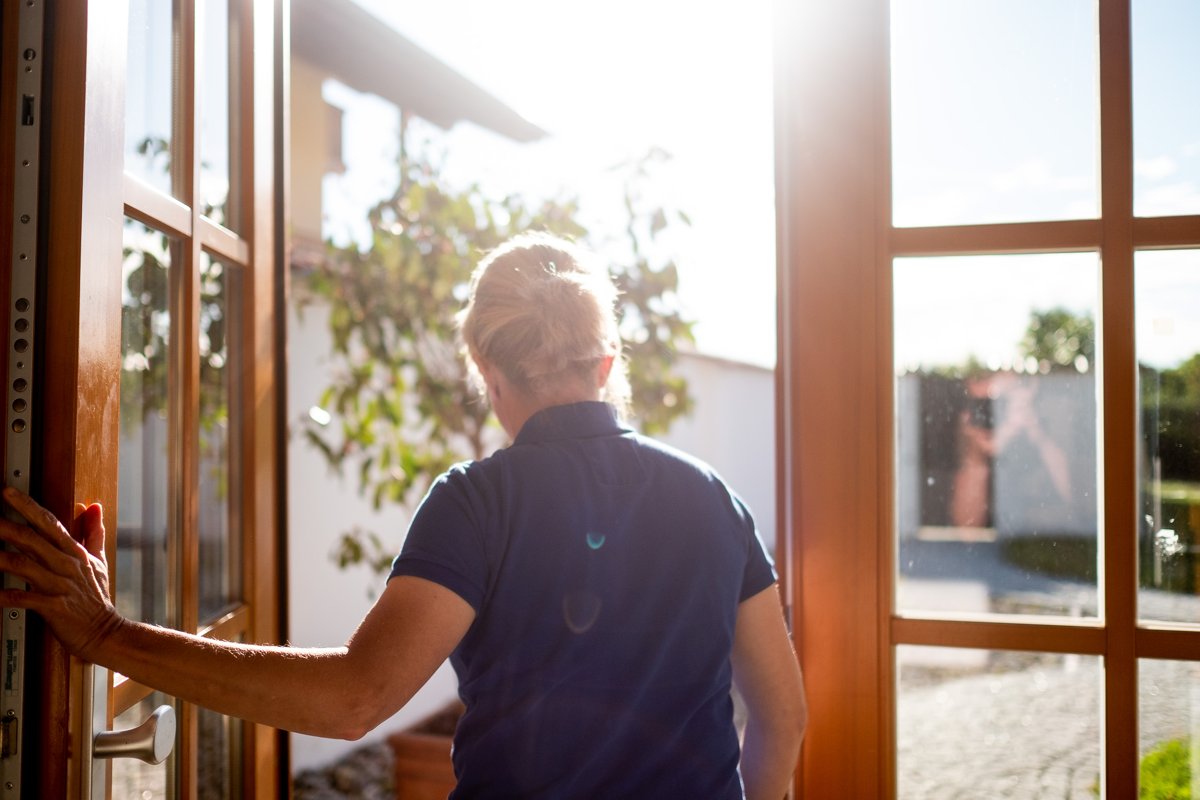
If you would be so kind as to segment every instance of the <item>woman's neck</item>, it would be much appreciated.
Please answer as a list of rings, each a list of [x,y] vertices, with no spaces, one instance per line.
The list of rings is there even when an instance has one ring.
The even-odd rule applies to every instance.
[[[600,387],[590,387],[581,382],[572,382],[551,387],[538,393],[524,391],[504,380],[499,393],[493,393],[492,401],[493,409],[509,437],[514,439],[531,416],[545,409],[556,406],[599,400],[601,395]]]

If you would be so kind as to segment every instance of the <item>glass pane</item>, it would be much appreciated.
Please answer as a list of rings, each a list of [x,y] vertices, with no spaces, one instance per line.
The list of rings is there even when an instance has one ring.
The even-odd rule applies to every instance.
[[[151,765],[134,758],[115,758],[110,761],[112,768],[112,798],[135,798],[139,800],[168,800],[179,796],[175,781],[176,754],[179,748],[177,732],[176,745],[169,757],[161,764]],[[157,707],[164,705],[175,705],[170,698],[160,693],[153,693],[118,716],[114,721],[112,731],[132,729],[142,724]]]
[[[198,800],[237,800],[242,797],[242,724],[238,720],[198,707],[197,712],[198,735],[197,790]]]
[[[238,510],[240,482],[237,475],[237,420],[231,417],[231,409],[236,409],[238,350],[236,346],[240,329],[237,318],[237,270],[205,254],[201,256],[200,338],[198,350],[200,361],[200,465],[199,488],[200,614],[202,622],[211,622],[241,599],[241,533]]]
[[[126,220],[123,236],[122,347],[116,581],[116,602],[121,613],[131,618],[166,625],[175,622],[168,598],[174,595],[174,563],[169,532],[171,489],[169,485],[171,446],[168,414],[171,317],[169,308],[171,264],[179,257],[181,243],[134,220]]]
[[[1150,216],[1200,213],[1200,109],[1200,49],[1194,45],[1200,40],[1200,5],[1192,0],[1134,0],[1131,9],[1133,90],[1134,176],[1134,211],[1138,216]]]
[[[233,182],[232,157],[237,141],[231,131],[231,104],[236,96],[230,89],[237,75],[231,68],[231,33],[229,0],[209,0],[203,4],[201,69],[201,105],[202,111],[200,141],[201,170],[199,176],[203,213],[222,225],[237,230],[238,226],[232,206],[231,186]]]
[[[1139,747],[1140,751],[1139,796],[1158,798],[1200,798],[1200,663],[1178,661],[1140,660],[1138,666],[1139,688]]]
[[[1140,475],[1139,614],[1144,619],[1199,623],[1200,617],[1200,397],[1200,250],[1138,252],[1135,257],[1136,337],[1140,387]]]
[[[966,224],[1097,217],[1098,211],[1097,17],[1094,0],[1047,3],[1040,0],[893,0],[891,7],[891,90],[894,223],[898,226]]]
[[[898,701],[897,706],[897,796],[900,800],[1026,798],[1072,798],[1096,800],[1101,768],[1100,708],[1102,684],[1100,660],[1096,657],[900,645],[897,649]]]
[[[894,269],[898,546],[897,607],[902,611],[1097,615],[1097,423],[1094,320],[1097,301],[1098,260],[1094,254],[896,259]]]
[[[153,0],[129,0],[128,68],[126,72],[126,110],[124,170],[165,193],[172,193],[171,167],[173,148],[174,66],[173,3]]]

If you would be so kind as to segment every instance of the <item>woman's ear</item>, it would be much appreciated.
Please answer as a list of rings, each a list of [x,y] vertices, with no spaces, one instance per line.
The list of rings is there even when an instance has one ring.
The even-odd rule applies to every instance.
[[[597,369],[597,388],[602,388],[607,384],[615,359],[615,355],[607,355],[602,358]]]

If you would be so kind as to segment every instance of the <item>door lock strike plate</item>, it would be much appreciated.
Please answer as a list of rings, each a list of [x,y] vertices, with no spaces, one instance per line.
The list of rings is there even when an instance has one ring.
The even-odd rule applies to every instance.
[[[17,755],[17,747],[19,739],[18,734],[18,720],[15,716],[11,716],[0,719],[0,758],[8,758]]]

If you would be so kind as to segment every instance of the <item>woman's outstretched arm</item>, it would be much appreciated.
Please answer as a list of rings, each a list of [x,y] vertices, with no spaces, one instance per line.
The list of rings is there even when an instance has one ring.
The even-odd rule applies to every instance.
[[[741,602],[738,612],[732,661],[734,682],[747,707],[747,720],[740,766],[747,800],[779,800],[788,793],[807,721],[807,706],[800,669],[782,616],[777,588],[773,586]]]
[[[405,575],[392,580],[345,647],[296,648],[223,642],[124,619],[110,603],[100,506],[83,508],[77,521],[81,542],[74,539],[57,519],[19,491],[5,489],[4,500],[31,524],[24,526],[0,519],[0,538],[15,549],[0,552],[0,570],[17,575],[31,586],[28,591],[0,590],[0,606],[30,609],[42,615],[57,637],[78,657],[103,665],[145,685],[227,715],[312,735],[356,740],[406,703],[454,649],[474,619],[474,609],[461,597],[438,584]]]

